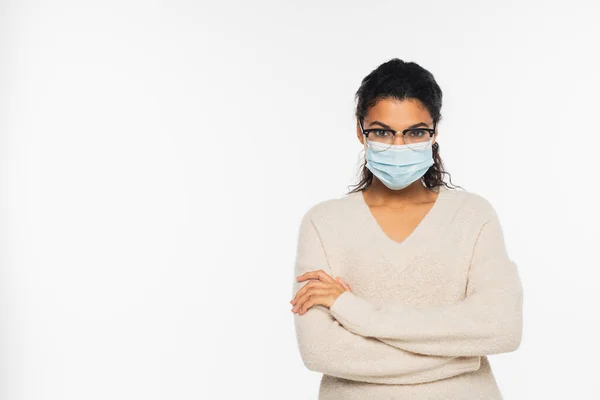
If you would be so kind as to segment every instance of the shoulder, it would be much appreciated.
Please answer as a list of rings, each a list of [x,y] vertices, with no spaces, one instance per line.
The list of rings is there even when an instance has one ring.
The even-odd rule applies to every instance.
[[[475,219],[481,219],[486,221],[497,217],[496,209],[490,200],[484,195],[480,193],[466,190],[454,190],[447,190],[453,193],[454,196],[460,197],[460,211],[468,214]]]
[[[359,204],[360,198],[356,197],[363,194],[360,192],[355,192],[350,194],[346,194],[339,196],[320,200],[310,205],[304,212],[302,219],[304,221],[323,222],[340,220],[351,215]]]

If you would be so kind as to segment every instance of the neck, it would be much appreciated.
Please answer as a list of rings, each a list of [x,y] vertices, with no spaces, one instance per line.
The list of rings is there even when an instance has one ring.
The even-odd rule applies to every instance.
[[[375,177],[374,177],[370,187],[364,191],[367,197],[374,203],[393,207],[398,206],[425,201],[428,201],[434,191],[423,185],[423,184],[420,178],[404,189],[396,190],[390,189]]]

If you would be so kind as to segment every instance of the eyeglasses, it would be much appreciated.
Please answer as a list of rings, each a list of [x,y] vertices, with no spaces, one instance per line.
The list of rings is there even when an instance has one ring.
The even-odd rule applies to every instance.
[[[395,140],[396,134],[401,133],[404,143],[408,148],[416,151],[426,149],[431,145],[432,139],[435,133],[436,122],[433,123],[433,128],[409,128],[402,131],[396,131],[389,129],[379,128],[367,129],[363,129],[362,122],[360,119],[359,124],[362,132],[365,136],[367,144],[373,151],[384,151],[391,147]]]

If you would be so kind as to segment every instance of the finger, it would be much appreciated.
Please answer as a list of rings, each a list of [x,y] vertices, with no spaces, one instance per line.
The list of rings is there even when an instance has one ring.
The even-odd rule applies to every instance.
[[[350,291],[351,291],[350,287],[349,286],[341,277],[337,277],[336,280],[338,280],[342,286],[343,286],[345,290]]]
[[[316,304],[321,305],[326,305],[327,303],[325,302],[326,298],[334,293],[333,289],[329,287],[311,287],[308,291],[302,294],[298,299],[292,310],[293,312],[297,312],[303,309],[306,311],[311,306]],[[307,308],[306,303],[312,304]]]
[[[316,281],[320,282],[329,283],[334,282],[334,278],[322,270],[316,270],[314,271],[310,271],[298,276],[297,279],[299,281]],[[295,304],[296,300],[292,299],[290,302],[291,304]],[[296,298],[297,296],[299,294],[296,294]]]
[[[313,287],[320,287],[327,284],[318,280],[310,280],[299,289],[294,297],[291,302],[291,304],[296,305],[296,302],[297,304],[299,298],[304,295],[307,291]]]
[[[301,308],[297,310],[297,312],[299,315],[303,315],[309,309],[313,306],[312,299],[311,301],[310,299],[303,303]]]
[[[299,310],[305,302],[309,300],[312,296],[319,295],[325,295],[331,293],[331,289],[327,288],[319,287],[312,287],[307,291],[303,293],[298,297],[296,302],[292,310],[295,312]]]
[[[310,279],[317,279],[324,282],[331,282],[335,280],[331,277],[331,276],[321,269],[321,270],[310,271],[298,276],[297,279],[299,281],[304,281]]]
[[[318,305],[323,305],[327,304],[327,299],[331,294],[328,292],[323,294],[314,294],[307,299],[303,304],[297,311],[299,315],[303,315],[312,307]]]

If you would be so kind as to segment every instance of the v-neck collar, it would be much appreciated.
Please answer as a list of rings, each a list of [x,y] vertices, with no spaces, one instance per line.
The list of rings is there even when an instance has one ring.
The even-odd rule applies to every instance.
[[[448,191],[448,190],[444,185],[436,187],[439,189],[438,195],[433,205],[419,223],[412,231],[409,235],[400,242],[392,239],[382,228],[373,214],[370,208],[366,202],[363,195],[363,191],[354,192],[355,197],[364,213],[369,225],[383,241],[387,242],[396,247],[403,247],[409,245],[411,241],[416,240],[421,231],[425,229],[435,218],[441,207],[441,203],[444,201],[445,195]]]

